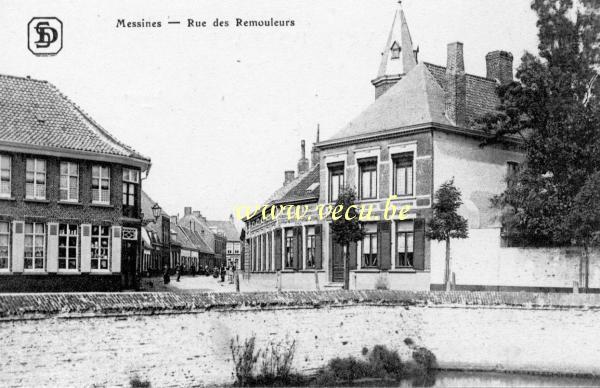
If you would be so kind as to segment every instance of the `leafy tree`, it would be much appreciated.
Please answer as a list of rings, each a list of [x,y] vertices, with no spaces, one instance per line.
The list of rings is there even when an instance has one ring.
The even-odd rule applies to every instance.
[[[446,242],[446,257],[445,276],[444,278],[446,290],[450,290],[451,263],[450,256],[450,242],[451,238],[468,238],[468,224],[466,219],[456,212],[462,203],[460,191],[454,186],[454,177],[451,180],[444,182],[436,192],[433,207],[433,218],[429,221],[426,234],[430,239]]]
[[[361,241],[363,234],[359,219],[359,215],[355,205],[356,199],[356,191],[352,188],[343,187],[340,191],[338,198],[333,209],[343,209],[339,213],[342,217],[332,217],[332,229],[334,242],[341,245],[343,249],[344,271],[344,289],[349,289],[349,247],[351,243]]]
[[[568,222],[573,231],[574,238],[577,243],[581,245],[583,251],[581,267],[582,273],[583,286],[587,291],[589,284],[589,247],[600,244],[600,170],[589,177],[575,198],[573,206],[568,218]]]
[[[598,0],[580,0],[576,4],[571,0],[534,0],[531,6],[538,18],[539,57],[526,52],[516,73],[517,81],[498,88],[501,103],[498,112],[490,113],[479,120],[479,126],[490,134],[487,144],[504,140],[508,137],[520,140],[526,155],[526,159],[514,181],[507,190],[494,200],[495,204],[503,209],[503,222],[511,234],[528,244],[539,245],[568,245],[576,237],[566,217],[573,209],[576,197],[588,178],[600,164],[600,108],[598,72],[600,61],[600,5]]]

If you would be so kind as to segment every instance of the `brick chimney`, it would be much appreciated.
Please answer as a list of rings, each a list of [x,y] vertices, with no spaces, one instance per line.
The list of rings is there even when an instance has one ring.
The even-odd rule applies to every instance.
[[[445,108],[448,118],[457,126],[464,126],[466,123],[466,78],[464,66],[463,45],[460,41],[447,44],[447,61],[446,76],[447,84],[445,92]]]
[[[184,207],[184,216],[188,216],[192,214],[192,207]]]
[[[316,144],[319,143],[320,130],[320,126],[321,125],[317,124],[317,130],[316,141],[317,142],[313,143],[313,146],[311,150],[311,167],[313,167],[317,164],[318,164],[320,159],[320,155],[319,151],[316,147]]]
[[[170,223],[174,225],[177,225],[178,223],[178,215],[175,215],[170,217]]]
[[[298,171],[298,175],[300,175],[308,171],[309,169],[309,161],[306,157],[305,140],[301,140],[301,156],[298,162],[297,167]]]
[[[498,80],[502,84],[507,84],[513,81],[513,56],[510,52],[498,50],[490,52],[485,56],[486,60],[486,68],[487,72],[486,77],[491,79]]]
[[[286,170],[284,173],[284,185],[288,184],[289,183],[294,180],[295,176],[295,172],[292,170]]]

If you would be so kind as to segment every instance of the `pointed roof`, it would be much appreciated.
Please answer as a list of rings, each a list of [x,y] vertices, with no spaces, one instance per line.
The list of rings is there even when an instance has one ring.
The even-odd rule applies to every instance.
[[[42,151],[66,153],[70,152],[85,157],[116,158],[141,167],[144,171],[150,166],[150,159],[140,154],[114,137],[49,82],[0,74],[0,143],[4,146],[26,146]]]
[[[356,118],[345,127],[332,136],[328,141],[357,136],[428,123],[435,123],[447,125],[451,124],[445,114],[445,98],[444,91],[426,65],[421,63],[417,65],[384,94],[376,100]]]
[[[382,58],[378,73],[377,78],[394,75],[405,74],[414,68],[417,63],[413,49],[413,45],[405,15],[400,2],[400,4],[395,14],[391,29],[386,44],[382,53]],[[393,54],[393,48],[400,50],[398,59]]]

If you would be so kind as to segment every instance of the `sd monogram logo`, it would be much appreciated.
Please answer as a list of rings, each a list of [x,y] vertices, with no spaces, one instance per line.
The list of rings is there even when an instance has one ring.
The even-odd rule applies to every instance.
[[[62,23],[57,17],[36,17],[31,19],[28,25],[28,48],[34,55],[41,56],[49,56],[56,55],[62,48],[63,33],[62,28]]]

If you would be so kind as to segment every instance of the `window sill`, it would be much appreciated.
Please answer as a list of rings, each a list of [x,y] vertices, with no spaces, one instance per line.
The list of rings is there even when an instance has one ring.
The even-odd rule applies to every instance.
[[[413,268],[410,268],[406,267],[408,268],[398,268],[389,270],[390,273],[414,273],[418,272]]]
[[[323,269],[301,269],[303,270],[298,270],[298,272],[305,273],[314,273],[316,271],[318,273],[323,273],[326,271]]]
[[[58,204],[63,205],[79,206],[83,206],[83,204],[82,202],[74,201],[66,201],[62,200],[64,201],[58,201]]]
[[[49,200],[45,199],[26,198],[25,199],[24,197],[24,201],[27,202],[38,203],[42,203],[49,204],[50,202]]]
[[[114,206],[108,203],[103,203],[93,202],[92,201],[91,206],[95,207],[110,208],[114,208]]]
[[[0,196],[0,200],[9,201],[15,201],[17,200],[13,197]]]
[[[100,275],[110,275],[113,273],[109,270],[90,270],[89,274]]]
[[[76,270],[58,270],[56,273],[59,275],[80,275],[81,273],[80,271]]]
[[[23,272],[24,275],[28,274],[41,275],[48,275],[48,273],[44,270],[40,270],[24,269]]]
[[[350,270],[350,272],[359,273],[377,273],[381,272],[381,270],[377,268],[360,268],[362,269]]]

